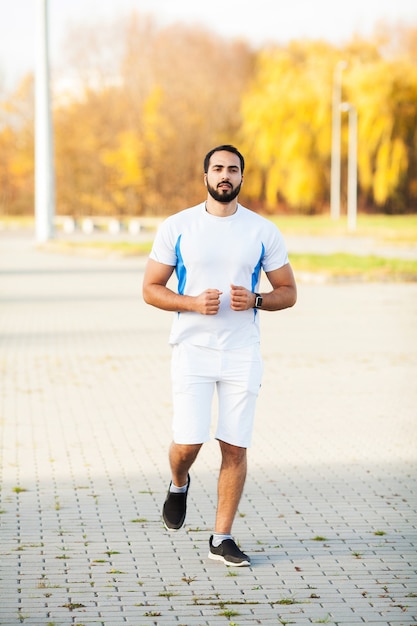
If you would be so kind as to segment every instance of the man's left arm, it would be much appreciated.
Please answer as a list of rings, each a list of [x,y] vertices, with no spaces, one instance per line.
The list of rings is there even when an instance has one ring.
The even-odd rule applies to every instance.
[[[275,311],[291,307],[295,305],[297,298],[297,289],[295,279],[291,266],[288,262],[287,264],[278,269],[265,273],[272,287],[272,291],[259,294],[262,296],[262,310]]]
[[[296,303],[297,297],[297,289],[295,280],[291,265],[288,263],[280,268],[266,273],[268,280],[272,287],[272,291],[260,292],[262,303],[261,310],[275,311],[291,307]],[[236,311],[249,309],[255,306],[256,295],[252,292],[241,286],[231,285],[231,308]]]

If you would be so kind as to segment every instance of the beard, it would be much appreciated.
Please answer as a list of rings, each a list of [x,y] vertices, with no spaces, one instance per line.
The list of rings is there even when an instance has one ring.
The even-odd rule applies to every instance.
[[[227,204],[233,200],[237,197],[240,191],[242,183],[239,184],[236,188],[228,190],[224,189],[218,190],[213,187],[207,182],[207,188],[208,192],[213,199],[221,203]]]

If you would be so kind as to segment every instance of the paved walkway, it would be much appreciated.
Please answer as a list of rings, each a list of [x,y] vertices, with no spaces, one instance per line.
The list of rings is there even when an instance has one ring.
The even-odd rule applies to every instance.
[[[212,526],[219,455],[215,441],[205,445],[194,467],[186,530],[171,535],[162,528],[160,513],[168,482],[167,450],[170,440],[170,403],[168,331],[171,315],[146,307],[140,296],[143,259],[81,258],[36,251],[27,239],[0,238],[0,477],[1,481],[0,624],[137,626],[278,624],[417,625],[417,414],[417,284],[300,284],[298,305],[290,311],[262,315],[265,376],[259,404],[254,444],[249,453],[249,477],[233,532],[253,560],[253,567],[232,570],[207,559],[208,539]]]

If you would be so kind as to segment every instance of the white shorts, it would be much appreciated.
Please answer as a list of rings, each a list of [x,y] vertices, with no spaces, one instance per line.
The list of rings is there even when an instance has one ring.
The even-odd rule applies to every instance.
[[[248,448],[251,442],[256,402],[261,383],[263,367],[259,343],[238,349],[225,351],[182,343],[173,346],[171,370],[173,397],[173,437],[176,444],[197,444],[207,442],[210,438],[213,393],[216,387],[218,399],[218,418],[215,438],[236,446]]]

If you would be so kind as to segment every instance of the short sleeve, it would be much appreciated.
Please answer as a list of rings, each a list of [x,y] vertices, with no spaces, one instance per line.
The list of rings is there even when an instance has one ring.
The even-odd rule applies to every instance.
[[[280,268],[289,262],[287,248],[283,237],[278,228],[275,225],[271,224],[269,230],[264,246],[265,246],[265,252],[262,261],[262,267],[265,272],[269,272]]]
[[[149,257],[157,262],[175,267],[177,263],[176,246],[176,237],[171,227],[170,220],[168,219],[162,223],[158,229]]]

